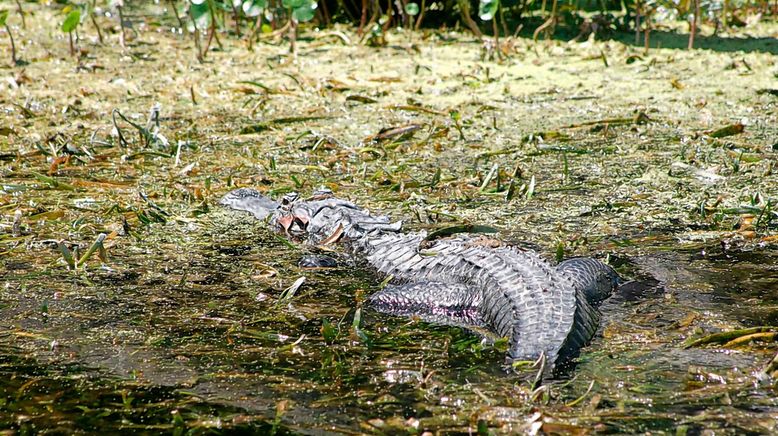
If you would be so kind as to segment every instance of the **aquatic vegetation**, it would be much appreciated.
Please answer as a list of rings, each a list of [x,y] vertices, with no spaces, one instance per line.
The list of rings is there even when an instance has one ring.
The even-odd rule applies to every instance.
[[[764,38],[735,38],[704,25],[694,44],[707,50],[686,51],[687,37],[652,24],[650,51],[613,29],[614,40],[561,39],[531,40],[533,30],[551,17],[531,18],[502,60],[471,35],[450,31],[462,17],[458,8],[449,22],[430,3],[385,22],[369,1],[362,33],[339,24],[334,10],[318,3],[314,19],[297,27],[297,57],[289,53],[286,10],[269,17],[241,4],[239,37],[232,3],[214,9],[216,31],[202,64],[195,58],[197,40],[205,46],[210,28],[202,27],[199,41],[185,31],[191,19],[183,1],[125,5],[120,10],[97,1],[93,16],[103,32],[103,43],[86,11],[72,33],[78,55],[71,57],[61,4],[23,3],[23,14],[4,5],[19,57],[29,63],[0,70],[0,425],[15,432],[51,432],[290,433],[556,432],[775,433],[777,214],[776,208],[775,27],[764,18],[744,31]],[[275,197],[294,190],[307,194],[324,185],[340,196],[405,219],[407,226],[442,238],[460,231],[501,232],[501,238],[559,258],[606,253],[621,275],[636,281],[604,304],[603,327],[566,379],[536,384],[537,368],[518,367],[519,376],[505,377],[505,341],[490,345],[460,329],[383,316],[361,306],[382,284],[339,253],[298,245],[215,205],[222,193],[248,185]],[[308,254],[335,256],[342,266],[328,271],[304,269],[297,260]],[[365,45],[375,25],[385,46]],[[508,23],[521,7],[503,3]],[[502,46],[512,38],[498,21]],[[358,25],[363,4],[349,10]],[[423,19],[420,33],[408,32]]]

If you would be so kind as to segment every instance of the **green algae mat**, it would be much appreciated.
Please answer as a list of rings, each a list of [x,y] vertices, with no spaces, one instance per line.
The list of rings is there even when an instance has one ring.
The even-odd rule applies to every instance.
[[[647,52],[626,42],[511,39],[503,59],[489,60],[488,48],[468,35],[446,31],[388,32],[386,47],[366,47],[350,29],[301,27],[295,55],[278,35],[264,36],[249,50],[241,39],[223,37],[200,63],[191,36],[171,30],[176,20],[153,7],[132,16],[121,47],[119,26],[104,24],[103,45],[85,21],[72,56],[59,9],[29,4],[25,27],[13,26],[20,65],[10,66],[3,50],[0,82],[0,426],[4,434],[121,432],[191,434],[456,434],[547,433],[767,434],[778,431],[776,336],[778,332],[778,66],[778,24],[763,22],[742,30],[748,34],[700,37],[700,50],[678,50],[669,33]],[[601,329],[567,375],[538,384],[535,367],[506,368],[500,340],[492,346],[464,330],[379,315],[361,305],[382,283],[346,258],[340,268],[305,271],[296,262],[311,249],[268,232],[262,222],[218,208],[218,198],[235,187],[254,187],[275,198],[293,190],[306,194],[323,186],[359,204],[403,220],[409,229],[497,228],[502,239],[536,249],[550,259],[584,255],[607,259],[624,277],[636,281],[603,303]]]

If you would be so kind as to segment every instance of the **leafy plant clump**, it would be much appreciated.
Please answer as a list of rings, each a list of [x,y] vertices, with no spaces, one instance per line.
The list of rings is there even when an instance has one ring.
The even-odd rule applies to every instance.
[[[688,48],[693,48],[700,32],[712,30],[713,34],[746,24],[744,17],[753,22],[778,16],[778,7],[765,0],[755,2],[642,0],[587,2],[508,0],[398,0],[393,2],[320,0],[167,0],[168,12],[174,15],[179,29],[190,33],[195,43],[197,59],[203,62],[214,43],[222,50],[221,34],[233,34],[245,40],[249,50],[264,34],[275,40],[286,37],[294,54],[300,24],[313,23],[317,28],[328,27],[335,23],[347,23],[355,26],[362,42],[371,45],[386,45],[385,32],[392,27],[419,31],[422,26],[440,29],[452,27],[466,29],[479,38],[489,34],[492,40],[484,42],[489,57],[503,58],[510,53],[510,38],[524,32],[536,39],[563,38],[581,40],[591,37],[610,37],[615,32],[634,32],[636,45],[642,42],[647,51],[651,45],[650,33],[656,28],[655,22],[680,21],[688,23]],[[126,48],[128,23],[126,9],[140,7],[135,3],[125,5],[124,0],[93,0],[67,3],[62,12],[61,31],[67,34],[71,57],[78,53],[79,27],[86,20],[95,28],[100,45],[105,43],[96,10],[110,10],[119,18],[119,45]],[[12,63],[17,64],[17,50],[11,29],[7,24],[9,10],[0,10],[0,28],[4,28],[10,39]],[[17,1],[24,28],[24,11]]]

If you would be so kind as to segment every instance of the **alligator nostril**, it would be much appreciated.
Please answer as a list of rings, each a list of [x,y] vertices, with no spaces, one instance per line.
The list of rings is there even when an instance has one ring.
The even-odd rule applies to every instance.
[[[300,217],[295,216],[294,219],[294,223],[297,224],[298,228],[301,230],[305,230],[307,229],[308,221],[303,219]]]

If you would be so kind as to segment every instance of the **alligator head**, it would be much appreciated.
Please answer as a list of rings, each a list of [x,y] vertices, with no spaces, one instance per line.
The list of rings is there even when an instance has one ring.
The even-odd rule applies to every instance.
[[[344,237],[354,241],[372,232],[397,232],[401,230],[402,222],[392,223],[387,216],[376,216],[348,201],[336,198],[329,189],[316,190],[311,197],[303,199],[296,193],[289,193],[283,196],[279,204],[255,190],[246,188],[241,188],[230,192],[220,200],[220,204],[235,210],[248,211],[258,219],[263,219],[270,216],[270,225],[274,230],[316,245],[325,242],[334,242]]]

